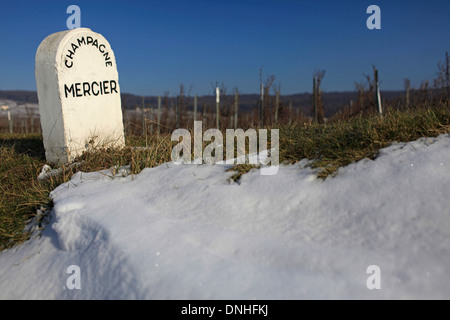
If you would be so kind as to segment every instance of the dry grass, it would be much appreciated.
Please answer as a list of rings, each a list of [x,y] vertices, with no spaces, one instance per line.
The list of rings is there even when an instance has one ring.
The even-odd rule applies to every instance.
[[[377,114],[369,117],[358,116],[346,121],[338,121],[320,125],[314,124],[309,125],[295,124],[281,128],[280,134],[280,161],[292,163],[305,158],[313,160],[312,166],[320,169],[319,177],[324,178],[334,174],[338,168],[360,160],[364,158],[374,159],[380,149],[386,147],[393,142],[402,142],[413,141],[421,137],[434,137],[440,134],[450,132],[450,110],[444,104],[431,108],[426,107],[406,110],[388,110],[381,119]]]
[[[153,137],[145,141],[141,138],[133,137],[127,139],[127,147],[121,149],[99,148],[84,154],[74,161],[80,164],[76,166],[64,166],[60,168],[60,173],[38,182],[37,178],[45,163],[46,165],[42,138],[38,135],[0,135],[0,155],[1,159],[0,168],[0,251],[27,240],[30,235],[23,230],[28,221],[36,215],[38,209],[52,208],[52,203],[49,194],[52,190],[62,183],[69,181],[73,174],[79,171],[88,172],[129,166],[132,174],[136,174],[146,167],[153,167],[163,163],[169,161],[172,145],[169,135],[159,138]]]

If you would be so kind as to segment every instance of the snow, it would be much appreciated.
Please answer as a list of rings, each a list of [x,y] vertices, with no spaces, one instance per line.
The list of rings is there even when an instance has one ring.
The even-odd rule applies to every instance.
[[[232,172],[225,172],[231,165],[179,165],[167,163],[132,176],[124,169],[114,176],[110,171],[76,174],[71,181],[55,189],[51,195],[55,203],[48,226],[24,244],[0,253],[0,299],[434,299],[450,299],[450,134],[432,138],[424,138],[408,143],[396,143],[382,150],[374,161],[366,159],[340,169],[335,177],[324,180],[317,179],[315,171],[307,166],[306,160],[290,165],[281,165],[277,175],[263,176],[255,169],[244,175],[238,183],[229,181]],[[81,289],[71,289],[66,285],[71,274],[66,271],[70,265],[79,265]],[[369,290],[367,283],[372,274],[366,272],[372,264],[380,267],[381,288]]]

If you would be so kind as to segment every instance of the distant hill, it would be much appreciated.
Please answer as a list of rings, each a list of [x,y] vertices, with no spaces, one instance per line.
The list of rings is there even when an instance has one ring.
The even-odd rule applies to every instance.
[[[341,109],[352,100],[356,102],[357,92],[347,91],[345,92],[323,92],[322,97],[325,109],[325,116],[329,117]],[[311,93],[306,92],[292,95],[281,95],[280,102],[287,107],[292,104],[293,110],[299,108],[302,113],[306,115],[310,115],[311,103]],[[37,93],[35,91],[9,90],[0,90],[0,99],[6,99],[15,101],[18,103],[38,103]],[[257,107],[259,100],[259,95],[255,94],[241,94],[239,97],[239,109],[244,112]],[[126,93],[121,93],[122,106],[126,109],[133,109],[142,105],[142,96]],[[198,96],[198,106],[200,112],[206,104],[209,108],[214,108],[215,104],[215,97],[211,95],[209,96]],[[394,101],[403,97],[404,91],[381,91],[381,95],[384,101]],[[157,96],[145,96],[144,100],[146,107],[157,108]],[[225,107],[229,107],[233,104],[234,96],[230,95],[221,98],[221,106]],[[168,106],[176,105],[177,101],[177,96],[168,96]],[[188,108],[192,110],[194,101],[193,97],[188,97]],[[164,97],[162,97],[162,102],[164,107]],[[275,99],[272,95],[270,98]]]
[[[33,91],[26,91],[18,90],[8,91],[0,90],[0,99],[12,100],[17,102],[20,103],[38,103],[37,92]]]

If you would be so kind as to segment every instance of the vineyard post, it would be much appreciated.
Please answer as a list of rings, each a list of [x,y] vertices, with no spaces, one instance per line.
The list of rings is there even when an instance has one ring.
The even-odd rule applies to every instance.
[[[317,124],[318,119],[317,108],[317,97],[316,82],[316,78],[314,75],[313,80],[313,98],[312,96],[313,104],[313,110],[314,120]]]
[[[157,136],[159,139],[160,131],[161,114],[161,97],[159,94],[158,99],[157,116]]]
[[[150,123],[150,129],[149,133],[152,135],[154,131],[153,127],[154,125],[154,118],[153,109],[150,104],[149,110],[150,108],[150,112],[149,119],[148,119]]]
[[[13,118],[9,109],[7,111],[8,117],[9,127],[9,131],[11,135],[13,132]]]
[[[202,121],[204,126],[206,127],[207,125],[207,120],[206,109],[206,105],[204,102],[202,112]]]
[[[279,102],[280,90],[278,87],[276,91],[275,104],[275,113],[274,120],[276,124],[278,121],[278,116]]]
[[[34,114],[32,113],[30,113],[30,121],[31,133],[34,133]]]
[[[264,122],[264,85],[265,84],[261,83],[261,89],[260,106],[260,126],[262,129]]]
[[[404,79],[404,82],[406,94],[406,107],[408,107],[410,103],[410,80],[408,79]]]
[[[220,116],[220,92],[219,87],[216,87],[216,126],[218,130],[219,128],[220,122],[219,124]]]
[[[446,82],[447,100],[447,106],[449,106],[450,93],[449,80],[449,55],[447,51],[446,54]]]
[[[376,104],[377,110],[380,115],[382,115],[382,109],[380,91],[379,87],[378,74],[378,70],[376,69],[374,69],[375,75],[374,74],[375,80],[375,94]]]
[[[146,133],[146,128],[145,111],[145,107],[144,96],[142,96],[142,104],[141,108],[142,108],[141,112],[142,118],[142,135],[145,135]]]
[[[197,111],[198,99],[196,94],[194,97],[194,121],[197,121]]]
[[[288,108],[289,110],[289,118],[290,116],[289,122],[291,122],[292,118],[293,108],[292,101],[290,101],[289,104]]]
[[[28,134],[29,132],[29,125],[28,121],[30,117],[30,110],[28,106],[26,106],[26,116],[24,121],[25,127],[25,133]]]
[[[177,100],[176,109],[176,129],[179,129],[180,127],[180,116],[181,100],[181,96],[179,95]]]
[[[238,89],[236,89],[235,96],[235,107],[234,124],[234,129],[237,129],[238,121],[238,116],[239,100],[239,94]]]

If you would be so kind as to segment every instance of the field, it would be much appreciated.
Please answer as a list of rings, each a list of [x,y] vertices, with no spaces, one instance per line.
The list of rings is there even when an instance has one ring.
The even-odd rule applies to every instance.
[[[77,172],[91,172],[112,168],[116,170],[121,167],[129,166],[131,175],[137,174],[145,168],[154,167],[171,160],[171,151],[175,143],[171,141],[169,134],[126,135],[127,147],[121,150],[100,149],[86,153],[76,161],[77,165],[59,168],[58,173],[43,180],[37,179],[46,163],[42,139],[39,134],[0,134],[0,156],[2,160],[0,166],[0,249],[3,250],[19,244],[28,239],[30,230],[25,227],[33,219],[38,220],[35,225],[44,227],[45,212],[53,207],[48,194],[63,182],[67,182]],[[431,105],[424,105],[413,108],[386,108],[382,117],[376,114],[368,115],[359,114],[344,119],[319,123],[294,121],[278,125],[264,126],[264,128],[278,128],[280,132],[280,163],[294,163],[303,159],[309,159],[311,167],[318,169],[318,179],[332,179],[339,168],[365,158],[373,159],[377,157],[377,151],[394,142],[412,141],[422,137],[435,137],[441,134],[450,132],[450,110],[444,102]],[[231,178],[236,180],[255,166],[249,165],[238,165],[231,169],[237,173]]]

